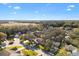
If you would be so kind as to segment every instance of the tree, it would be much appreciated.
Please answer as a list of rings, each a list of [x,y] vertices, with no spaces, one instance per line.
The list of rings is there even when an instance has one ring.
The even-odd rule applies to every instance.
[[[0,32],[0,41],[4,41],[6,38],[7,36],[8,35],[2,32]]]
[[[7,35],[5,33],[1,32],[0,33],[0,50],[2,50],[2,49],[1,45],[4,40],[6,39]]]
[[[50,30],[50,29],[44,33],[45,37],[43,39],[43,43],[46,49],[47,50],[53,53],[55,53],[58,49],[59,48],[61,47],[61,43],[62,43],[65,37],[65,31],[62,29],[57,29],[59,28],[55,29]]]

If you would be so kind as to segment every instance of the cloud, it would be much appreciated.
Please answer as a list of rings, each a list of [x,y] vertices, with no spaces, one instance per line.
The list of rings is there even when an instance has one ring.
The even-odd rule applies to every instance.
[[[71,11],[73,9],[69,8],[68,7],[67,11]]]
[[[67,11],[69,11],[74,10],[72,9],[76,6],[74,5],[70,5],[67,7]]]
[[[67,7],[72,8],[76,7],[74,6],[76,5],[70,5]]]
[[[11,3],[3,3],[1,4],[10,8],[13,6],[9,5]]]
[[[13,7],[9,5],[8,7],[10,8]]]
[[[16,10],[20,10],[22,8],[20,6],[19,6],[12,7]]]

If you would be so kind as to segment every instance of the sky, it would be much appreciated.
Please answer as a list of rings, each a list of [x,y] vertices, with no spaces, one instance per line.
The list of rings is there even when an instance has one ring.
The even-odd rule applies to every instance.
[[[0,20],[79,20],[79,3],[0,3]]]

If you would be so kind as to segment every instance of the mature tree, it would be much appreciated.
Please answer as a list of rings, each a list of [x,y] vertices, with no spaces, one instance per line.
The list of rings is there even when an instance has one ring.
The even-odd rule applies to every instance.
[[[50,29],[44,33],[45,37],[44,36],[43,40],[44,38],[43,43],[46,48],[46,50],[48,50],[53,53],[57,52],[57,50],[61,47],[61,43],[62,43],[65,37],[65,31],[62,29],[57,29],[59,28],[55,29],[50,30]]]
[[[4,41],[6,39],[7,35],[5,33],[1,32],[0,33],[0,41]]]
[[[5,33],[1,32],[0,33],[0,50],[2,50],[1,46],[2,42],[6,39],[7,35]]]

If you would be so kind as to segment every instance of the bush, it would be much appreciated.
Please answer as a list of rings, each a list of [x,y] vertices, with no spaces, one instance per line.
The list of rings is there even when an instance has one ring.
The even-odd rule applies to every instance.
[[[16,50],[23,47],[21,46],[8,46],[5,48],[13,50]]]
[[[73,33],[79,35],[79,28],[75,28],[73,31]]]
[[[25,56],[36,56],[37,54],[37,53],[31,50],[23,49],[22,51],[21,49],[21,54]]]
[[[2,51],[4,49],[0,47],[0,51]]]
[[[78,47],[79,47],[79,28],[75,28],[70,35],[71,40],[70,43],[75,46]]]
[[[76,38],[72,40],[72,44],[77,47],[79,48],[79,38]]]
[[[26,40],[27,41],[22,42],[27,45],[28,44],[30,44],[30,41]]]
[[[7,36],[8,35],[2,32],[0,32],[0,41],[4,41]]]
[[[79,35],[74,34],[70,34],[70,36],[72,39],[79,38]]]
[[[0,33],[0,50],[4,49],[1,47],[3,41],[6,39],[7,35],[5,33],[1,32]]]
[[[28,33],[26,34],[24,34],[19,37],[21,40],[33,40],[34,38],[34,36],[32,34]]]
[[[60,49],[59,49],[58,53],[55,55],[60,56],[67,56],[67,52],[65,48],[64,47]]]
[[[45,49],[44,46],[40,45],[39,44],[39,49],[45,50],[43,49]]]

